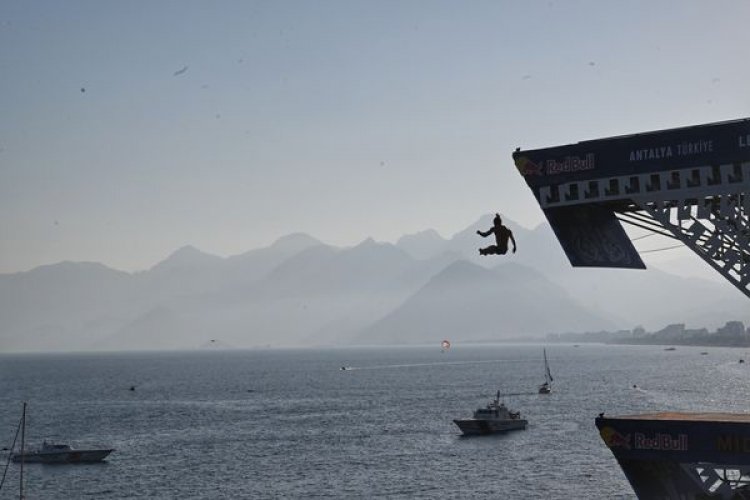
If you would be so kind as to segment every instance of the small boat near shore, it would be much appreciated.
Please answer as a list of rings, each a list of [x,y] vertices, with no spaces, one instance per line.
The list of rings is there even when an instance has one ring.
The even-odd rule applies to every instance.
[[[474,413],[473,418],[465,419],[454,419],[454,423],[460,428],[464,435],[481,435],[499,433],[514,430],[520,430],[525,429],[527,425],[527,421],[520,416],[520,412],[509,410],[504,403],[500,402],[500,393],[498,391],[495,399],[488,404],[486,408],[479,408]]]

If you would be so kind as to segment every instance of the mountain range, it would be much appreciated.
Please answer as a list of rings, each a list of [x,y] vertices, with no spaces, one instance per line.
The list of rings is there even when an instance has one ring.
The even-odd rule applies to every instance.
[[[720,281],[683,277],[651,267],[646,270],[572,269],[547,223],[530,231],[506,219],[518,244],[518,253],[480,258],[476,248],[490,244],[475,234],[492,226],[489,214],[448,239],[431,230],[403,236],[394,245],[367,239],[352,248],[333,247],[305,234],[289,234],[266,247],[225,258],[207,254],[193,247],[182,247],[146,271],[127,273],[96,263],[64,262],[14,274],[0,274],[0,352],[159,349],[181,349],[211,346],[256,347],[435,343],[447,337],[453,342],[537,338],[546,334],[635,328],[659,329],[670,323],[684,323],[697,327],[715,327],[734,319],[750,324],[750,306],[740,292]]]

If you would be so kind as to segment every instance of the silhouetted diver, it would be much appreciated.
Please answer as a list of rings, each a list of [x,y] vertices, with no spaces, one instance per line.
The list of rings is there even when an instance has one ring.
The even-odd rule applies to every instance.
[[[493,227],[485,232],[477,229],[477,234],[483,237],[486,237],[494,233],[496,241],[496,245],[491,245],[485,248],[480,248],[479,251],[480,255],[503,255],[507,253],[509,238],[513,245],[513,253],[516,253],[516,243],[512,231],[502,224],[501,217],[497,213],[493,220]]]

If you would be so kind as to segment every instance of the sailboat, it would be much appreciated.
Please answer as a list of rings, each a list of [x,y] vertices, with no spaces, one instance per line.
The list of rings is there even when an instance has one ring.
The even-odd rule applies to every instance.
[[[539,394],[549,394],[551,391],[551,384],[553,380],[550,370],[546,354],[546,349],[544,349],[544,375],[545,379],[544,383],[540,385],[538,390]]]

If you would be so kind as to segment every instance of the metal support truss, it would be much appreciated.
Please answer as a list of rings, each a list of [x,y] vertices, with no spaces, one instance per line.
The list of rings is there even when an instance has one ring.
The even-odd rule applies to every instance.
[[[679,193],[663,198],[664,193],[652,196],[645,195],[631,198],[634,203],[651,219],[694,252],[750,299],[750,193],[739,192],[716,194],[698,199],[678,197]],[[623,217],[632,217],[637,215],[622,213]]]
[[[618,215],[620,220],[664,236],[673,237],[686,245],[750,299],[750,160],[739,163],[699,167],[685,170],[646,172],[636,175],[594,179],[540,187],[536,196],[543,209],[589,204],[610,205]]]
[[[726,465],[706,463],[694,463],[692,464],[681,464],[682,469],[695,481],[707,497],[722,499],[750,499],[750,465]]]

